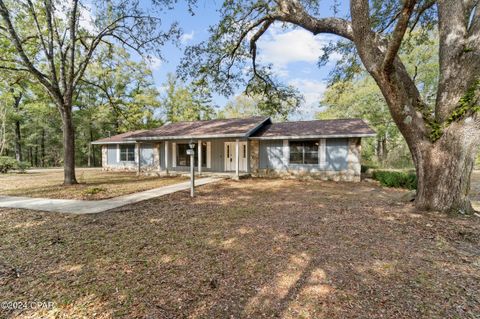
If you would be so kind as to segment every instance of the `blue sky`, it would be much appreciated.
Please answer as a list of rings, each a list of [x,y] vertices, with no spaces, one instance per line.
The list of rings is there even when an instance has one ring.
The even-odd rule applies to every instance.
[[[318,103],[326,87],[326,80],[335,60],[338,56],[332,56],[330,63],[320,69],[317,65],[318,59],[322,52],[322,46],[336,37],[329,35],[321,35],[313,36],[310,32],[300,29],[282,29],[280,25],[274,25],[260,40],[258,44],[259,53],[258,58],[261,63],[272,63],[276,72],[281,80],[296,87],[305,96],[305,101],[298,112],[292,116],[292,119],[312,119],[319,108]],[[163,51],[165,61],[153,59],[150,65],[152,69],[156,86],[162,91],[162,84],[165,83],[167,74],[175,72],[178,64],[183,55],[184,47],[208,39],[208,27],[220,20],[216,9],[222,1],[213,1],[201,0],[195,10],[195,16],[190,15],[185,4],[181,3],[173,10],[168,12],[164,22],[178,21],[183,31],[182,42],[179,48],[168,44]],[[214,103],[223,107],[229,99],[221,96],[215,96]],[[327,15],[331,5],[329,1],[325,1],[321,6],[326,8]]]

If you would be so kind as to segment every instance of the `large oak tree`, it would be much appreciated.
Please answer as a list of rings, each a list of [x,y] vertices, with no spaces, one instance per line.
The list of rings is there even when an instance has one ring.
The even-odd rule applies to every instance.
[[[480,144],[480,101],[480,2],[476,0],[350,0],[349,13],[345,18],[324,16],[330,4],[317,0],[240,0],[224,2],[221,12],[222,18],[219,24],[211,28],[212,35],[209,41],[188,50],[188,58],[182,67],[190,67],[189,75],[199,76],[227,93],[232,91],[231,82],[239,83],[246,70],[247,60],[253,61],[249,70],[252,76],[244,83],[263,82],[266,92],[278,90],[270,68],[261,68],[256,62],[258,41],[275,22],[302,28],[316,35],[323,33],[334,34],[349,42],[342,48],[353,48],[367,72],[374,78],[386,101],[393,119],[408,143],[416,168],[418,179],[416,206],[423,210],[451,211],[467,213],[474,211],[468,198],[470,178],[476,153]],[[423,98],[416,84],[414,74],[410,74],[398,54],[406,33],[420,26],[424,29],[435,27],[438,31],[425,34],[430,37],[438,33],[439,51],[439,74],[436,98],[431,102]]]
[[[61,115],[63,126],[64,172],[64,184],[76,184],[75,169],[75,141],[72,111],[75,94],[87,68],[95,57],[96,51],[100,44],[118,44],[142,54],[155,54],[160,57],[159,50],[165,42],[178,36],[178,30],[174,24],[168,29],[162,29],[159,13],[172,5],[176,0],[154,0],[151,5],[133,0],[106,1],[98,0],[89,1],[73,0],[0,0],[0,47],[2,54],[0,58],[0,69],[19,72],[26,72],[48,92]]]

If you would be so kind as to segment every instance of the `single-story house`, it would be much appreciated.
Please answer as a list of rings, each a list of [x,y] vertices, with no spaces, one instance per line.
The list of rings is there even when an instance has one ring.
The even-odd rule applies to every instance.
[[[273,123],[270,117],[252,117],[240,119],[224,119],[171,123],[155,129],[129,132],[101,139],[91,143],[102,146],[102,165],[105,170],[129,170],[157,172],[164,174],[176,172],[188,172],[190,168],[190,156],[186,154],[189,144],[195,143],[194,165],[197,173],[230,173],[238,177],[244,174],[255,176],[276,175],[313,175],[326,179],[353,181],[360,181],[361,138],[375,136],[375,132],[361,119],[318,120],[308,121],[296,121]]]

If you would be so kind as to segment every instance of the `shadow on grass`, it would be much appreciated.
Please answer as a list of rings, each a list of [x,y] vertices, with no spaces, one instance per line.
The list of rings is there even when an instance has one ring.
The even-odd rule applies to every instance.
[[[2,262],[18,269],[21,276],[0,277],[0,301],[29,298],[56,302],[56,310],[44,311],[9,312],[8,316],[84,317],[117,318],[269,318],[426,317],[467,317],[478,309],[475,292],[480,288],[475,270],[475,255],[454,245],[458,242],[479,245],[480,224],[469,219],[451,219],[444,216],[424,214],[412,219],[409,209],[391,199],[395,192],[388,190],[372,190],[371,185],[363,184],[269,180],[245,180],[240,182],[226,181],[198,188],[197,198],[191,199],[185,191],[97,215],[76,216],[0,210],[0,232],[4,234],[1,254]]]

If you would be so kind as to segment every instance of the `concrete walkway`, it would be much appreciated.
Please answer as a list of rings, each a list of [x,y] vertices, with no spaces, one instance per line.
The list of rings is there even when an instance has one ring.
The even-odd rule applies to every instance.
[[[27,209],[32,210],[76,214],[90,214],[103,212],[112,209],[150,199],[180,191],[185,190],[190,188],[190,181],[140,192],[121,196],[109,199],[92,201],[86,200],[71,200],[53,199],[7,196],[0,196],[0,207],[9,208]],[[215,178],[209,177],[196,180],[196,186],[204,185],[222,180],[222,178]]]

